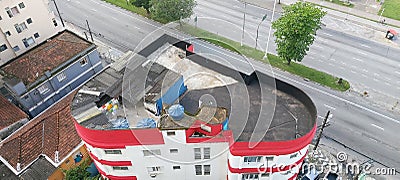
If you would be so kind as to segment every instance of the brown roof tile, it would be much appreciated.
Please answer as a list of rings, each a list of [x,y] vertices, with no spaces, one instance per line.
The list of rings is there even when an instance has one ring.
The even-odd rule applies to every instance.
[[[4,159],[8,161],[10,165],[16,169],[18,161],[21,163],[21,169],[22,169],[31,163],[42,154],[45,154],[54,161],[55,156],[55,152],[58,148],[59,154],[59,158],[60,160],[66,157],[81,141],[75,129],[74,122],[75,121],[70,112],[70,104],[75,93],[72,93],[54,106],[47,110],[46,112],[30,121],[28,124],[11,136],[4,142],[0,146],[0,154]]]
[[[28,117],[28,115],[21,110],[16,106],[10,102],[4,97],[0,95],[0,130],[11,125],[16,122],[20,121],[20,120]]]
[[[2,69],[6,73],[14,76],[22,80],[25,85],[29,85],[34,82],[39,78],[44,75],[45,71],[50,71],[62,64],[87,48],[92,44],[87,41],[68,31],[64,31],[45,42],[37,46],[29,51],[16,58],[9,63],[5,65]]]

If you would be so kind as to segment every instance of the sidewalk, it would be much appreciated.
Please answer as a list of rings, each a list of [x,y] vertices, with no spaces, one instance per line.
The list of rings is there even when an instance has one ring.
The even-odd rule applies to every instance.
[[[305,1],[323,6],[323,10],[327,12],[331,16],[333,16],[345,20],[353,22],[357,24],[366,26],[374,29],[378,31],[386,33],[387,29],[393,29],[400,33],[400,21],[383,17],[380,19],[385,19],[386,26],[380,23],[379,24],[380,16],[376,14],[372,14],[365,11],[360,10],[356,8],[352,8],[339,5],[322,0],[307,0]],[[274,4],[274,0],[243,0],[246,2],[263,8],[272,10]],[[288,5],[297,2],[297,0],[281,0],[281,4],[276,5],[276,12],[282,12],[282,5]],[[275,0],[278,2],[280,0]]]

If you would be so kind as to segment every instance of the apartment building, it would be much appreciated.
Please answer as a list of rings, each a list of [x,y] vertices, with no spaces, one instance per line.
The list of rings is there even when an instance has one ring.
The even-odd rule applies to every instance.
[[[50,0],[1,0],[0,4],[0,65],[1,65],[31,49],[33,47],[45,41],[56,34],[64,28],[60,24],[55,18],[54,14],[49,7]]]
[[[295,179],[308,152],[308,148],[315,134],[316,128],[316,108],[311,99],[301,90],[289,84],[252,69],[236,69],[229,67],[228,63],[220,64],[214,59],[216,55],[210,55],[202,46],[204,42],[191,39],[190,43],[175,38],[168,35],[163,35],[139,52],[131,59],[124,71],[113,71],[109,68],[107,74],[101,74],[84,85],[71,102],[71,114],[75,120],[75,126],[97,168],[104,178],[113,180],[152,179],[211,179],[222,180]],[[228,56],[230,52],[223,52],[222,58]],[[107,84],[103,81],[107,76]]]

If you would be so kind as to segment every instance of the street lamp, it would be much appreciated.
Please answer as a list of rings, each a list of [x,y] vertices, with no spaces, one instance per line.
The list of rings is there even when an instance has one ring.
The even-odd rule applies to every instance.
[[[270,38],[272,30],[272,23],[274,19],[274,17],[276,6],[276,0],[274,0],[274,4],[273,9],[271,20],[271,25],[269,30],[269,34],[268,36],[266,48],[265,53],[263,59],[266,59],[267,57],[267,53],[268,51]]]
[[[52,0],[54,4],[59,17],[63,26],[64,28],[65,26],[65,25],[59,11],[58,7],[56,3],[56,0]]]
[[[257,49],[258,42],[259,32],[259,28],[262,22],[267,18],[267,14],[265,14],[259,24],[258,24],[256,36],[256,40],[255,49]]]
[[[243,21],[242,35],[241,40],[241,46],[243,46],[244,35],[245,27],[246,12],[247,3],[245,1],[244,4],[244,8],[245,6]]]

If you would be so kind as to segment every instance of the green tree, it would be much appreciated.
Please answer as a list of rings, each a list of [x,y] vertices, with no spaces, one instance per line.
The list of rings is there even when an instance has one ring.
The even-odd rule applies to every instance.
[[[148,14],[150,14],[151,2],[151,0],[135,0],[131,2],[132,4],[133,5],[137,7],[142,7],[146,10]]]
[[[196,4],[195,0],[153,0],[152,3],[152,7],[151,11],[154,17],[159,20],[163,22],[169,22],[176,21],[181,19],[190,17],[193,13],[193,10],[196,5]]]
[[[272,23],[272,27],[276,30],[274,34],[276,38],[277,50],[279,56],[287,61],[290,66],[290,61],[301,61],[307,53],[306,53],[309,49],[309,47],[313,42],[315,38],[317,30],[321,28],[321,21],[326,13],[320,9],[309,3],[303,2],[298,2],[289,6],[283,7],[284,11],[282,16],[277,20]]]
[[[89,179],[90,174],[87,170],[90,164],[90,161],[91,160],[87,159],[85,161],[80,164],[80,165],[75,167],[68,170],[63,170],[65,174],[65,179],[68,180],[80,180]]]

